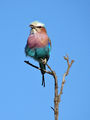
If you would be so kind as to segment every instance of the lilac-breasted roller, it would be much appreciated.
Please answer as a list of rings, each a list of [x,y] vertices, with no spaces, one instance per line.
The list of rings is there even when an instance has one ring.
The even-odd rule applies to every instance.
[[[31,57],[37,61],[38,61],[41,69],[45,69],[46,71],[46,67],[45,65],[42,61],[42,60],[46,62],[47,62],[50,56],[51,46],[51,42],[47,34],[45,27],[45,25],[37,21],[33,22],[29,25],[31,27],[30,34],[27,40],[27,45],[26,43],[25,50],[26,56],[30,56]],[[42,76],[42,84],[45,88],[45,83],[44,76],[45,72],[41,70]]]

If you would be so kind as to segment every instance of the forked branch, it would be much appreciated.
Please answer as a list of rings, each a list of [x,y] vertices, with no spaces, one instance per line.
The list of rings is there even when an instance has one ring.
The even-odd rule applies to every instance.
[[[54,79],[55,89],[54,103],[54,107],[55,108],[51,107],[52,108],[54,112],[55,120],[58,120],[59,110],[59,104],[61,100],[61,94],[62,94],[65,81],[65,77],[69,74],[69,71],[74,61],[75,60],[71,60],[70,64],[69,62],[69,58],[67,54],[65,57],[64,55],[64,58],[67,62],[68,67],[67,68],[66,72],[64,73],[61,86],[60,93],[58,93],[58,84],[57,77],[55,71],[52,70],[50,66],[46,63],[46,64],[49,69],[49,71],[47,71],[36,66],[30,63],[28,62],[30,61],[24,61],[25,63],[39,70],[42,70],[46,73],[52,75]]]

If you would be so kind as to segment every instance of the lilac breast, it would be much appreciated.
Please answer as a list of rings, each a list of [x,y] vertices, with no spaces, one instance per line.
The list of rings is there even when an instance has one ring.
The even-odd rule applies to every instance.
[[[45,47],[48,43],[48,37],[46,33],[37,33],[33,34],[30,34],[28,38],[28,44],[30,48],[38,48]]]

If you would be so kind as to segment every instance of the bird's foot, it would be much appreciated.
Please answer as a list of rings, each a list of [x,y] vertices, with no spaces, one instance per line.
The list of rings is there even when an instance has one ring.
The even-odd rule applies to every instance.
[[[47,59],[46,58],[44,59],[41,58],[41,62],[44,64],[48,63],[47,62]]]

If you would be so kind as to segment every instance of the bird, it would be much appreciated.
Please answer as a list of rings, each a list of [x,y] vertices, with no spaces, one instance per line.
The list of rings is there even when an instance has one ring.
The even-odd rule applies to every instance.
[[[49,38],[44,24],[40,22],[36,21],[32,22],[29,26],[31,28],[30,31],[29,38],[28,36],[27,42],[25,48],[25,52],[26,56],[32,57],[34,60],[38,61],[39,65],[41,69],[42,79],[42,86],[45,87],[45,82],[44,75],[45,73],[42,69],[46,70],[46,64],[49,59],[51,51],[51,40]]]

